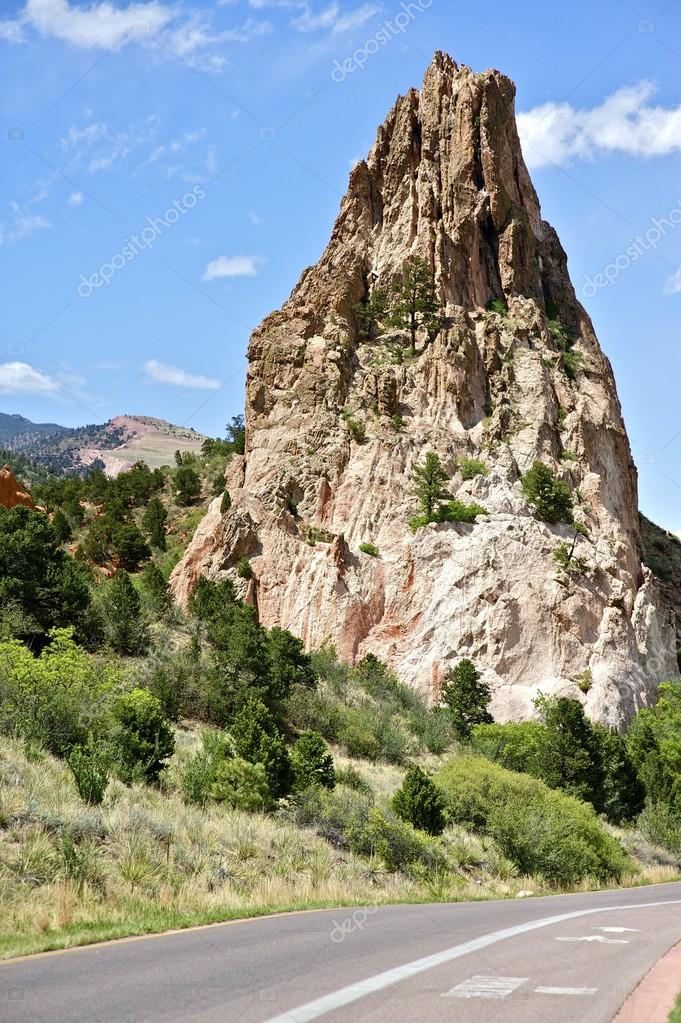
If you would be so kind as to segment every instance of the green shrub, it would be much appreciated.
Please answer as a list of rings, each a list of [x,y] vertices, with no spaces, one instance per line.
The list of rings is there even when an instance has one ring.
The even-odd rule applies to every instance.
[[[246,580],[253,578],[253,572],[250,561],[247,557],[244,556],[239,559],[236,566],[236,571],[239,578]]]
[[[383,861],[390,872],[400,871],[412,876],[421,867],[432,873],[446,869],[446,858],[442,849],[433,839],[420,833],[410,824],[402,819],[389,809],[381,809],[373,807],[369,812],[367,824],[362,834],[355,840],[354,851],[364,855],[379,855]]]
[[[339,785],[331,791],[317,786],[295,793],[288,812],[297,826],[314,828],[317,833],[337,848],[359,852],[367,849],[371,852],[370,845],[365,838],[370,813],[374,804],[372,793]]]
[[[223,803],[231,808],[250,812],[263,811],[272,803],[264,765],[260,763],[250,763],[238,756],[220,760],[215,770],[209,792],[211,799]]]
[[[302,733],[296,742],[291,753],[291,759],[296,785],[300,788],[305,788],[310,785],[317,784],[329,789],[335,786],[335,774],[333,758],[323,738],[319,733],[312,731],[307,731]]]
[[[137,688],[119,697],[114,706],[116,729],[114,740],[120,777],[126,782],[143,781],[155,783],[175,749],[175,739],[171,725],[164,714],[159,700],[149,691]]]
[[[348,713],[346,719],[338,732],[338,740],[350,758],[366,759],[370,761],[376,761],[380,754],[380,745],[376,737],[363,716],[352,707]]]
[[[342,413],[342,418],[351,437],[356,443],[361,444],[366,440],[366,428],[362,423],[353,418],[351,414],[347,412]]]
[[[352,764],[343,767],[337,768],[335,772],[336,785],[343,785],[356,791],[371,795],[372,789],[370,784],[357,770]]]
[[[480,475],[486,476],[489,471],[485,463],[478,459],[474,458],[462,458],[459,462],[459,471],[464,480],[470,480]]]
[[[373,557],[379,557],[379,551],[377,547],[372,543],[363,543],[359,545],[359,550],[364,553]]]
[[[302,730],[310,729],[318,732],[328,740],[335,742],[343,725],[343,718],[341,710],[335,705],[329,697],[313,690],[302,689],[297,686],[286,700],[284,706],[286,718],[295,729]]]
[[[223,494],[220,506],[220,512],[224,515],[231,507],[231,497],[228,491],[226,489]]]
[[[180,786],[183,796],[186,801],[203,807],[210,796],[211,788],[215,774],[215,764],[212,758],[204,751],[199,751],[188,758],[183,764],[180,770]]]
[[[424,514],[412,517],[409,521],[409,528],[415,533],[424,526],[432,522],[450,522],[475,523],[477,516],[487,514],[486,508],[476,503],[469,504],[456,500],[451,500],[439,506],[437,513],[430,517]]]
[[[535,777],[541,777],[541,758],[545,742],[546,728],[538,722],[523,722],[502,724],[492,723],[475,725],[472,729],[471,738],[471,746],[474,751],[509,770],[531,774]]]
[[[98,805],[102,803],[109,779],[109,758],[102,746],[97,744],[90,735],[85,746],[77,746],[72,749],[67,759],[68,764],[73,774],[77,789],[81,799],[92,805]]]
[[[501,851],[524,873],[541,875],[554,884],[573,884],[585,878],[593,878],[603,882],[618,878],[633,868],[619,843],[606,832],[591,807],[573,798],[551,790],[538,780],[506,770],[485,760],[472,757],[461,757],[448,762],[438,774],[437,781],[444,794],[451,820],[493,838]]]
[[[643,835],[651,841],[675,853],[681,853],[681,815],[678,809],[664,802],[648,802],[637,820],[637,824]]]
[[[588,562],[583,558],[574,554],[574,545],[570,546],[564,542],[559,544],[553,552],[553,558],[560,568],[569,573],[577,575],[582,574],[587,574],[589,570]]]
[[[433,836],[441,835],[445,827],[444,800],[439,790],[430,777],[417,765],[412,765],[407,772],[401,787],[393,796],[392,805],[397,815],[417,828]]]
[[[487,311],[493,312],[502,317],[506,317],[508,314],[508,308],[503,300],[497,298],[493,298],[488,301],[486,307]]]
[[[573,519],[572,500],[570,491],[566,483],[557,479],[551,469],[544,463],[537,459],[529,471],[522,476],[521,481],[522,490],[529,503],[534,506],[539,517],[550,524],[562,522],[571,523]]]

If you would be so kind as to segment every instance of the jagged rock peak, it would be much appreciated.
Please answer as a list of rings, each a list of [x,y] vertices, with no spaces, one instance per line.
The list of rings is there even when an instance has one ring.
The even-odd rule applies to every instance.
[[[619,726],[675,668],[673,632],[650,573],[640,562],[636,477],[610,366],[570,282],[565,255],[553,229],[545,222],[521,152],[515,120],[513,83],[495,70],[478,74],[437,52],[420,89],[400,97],[380,128],[369,156],[355,167],[328,245],[317,264],[306,270],[283,308],[267,317],[250,338],[246,392],[246,455],[232,460],[226,476],[232,507],[223,515],[216,499],[172,578],[174,593],[184,602],[199,574],[234,577],[237,560],[249,557],[253,571],[248,593],[265,625],[279,624],[302,636],[310,648],[330,640],[349,661],[372,651],[393,666],[404,680],[435,697],[445,673],[462,655],[473,658],[493,686],[493,712],[502,719],[529,716],[538,690],[582,698],[591,715]],[[424,259],[433,276],[443,323],[434,339],[420,332],[416,357],[407,354],[403,334],[386,320],[373,338],[362,337],[356,305],[395,285],[414,256]],[[412,471],[432,449],[449,472],[451,497],[486,508],[475,524],[432,523],[412,534],[407,523],[415,511]],[[581,532],[540,521],[522,491],[521,476],[539,458],[568,486]],[[463,459],[475,459],[485,470],[474,476],[462,470]],[[565,544],[573,556],[567,569],[559,564]],[[360,550],[371,543],[378,557]]]

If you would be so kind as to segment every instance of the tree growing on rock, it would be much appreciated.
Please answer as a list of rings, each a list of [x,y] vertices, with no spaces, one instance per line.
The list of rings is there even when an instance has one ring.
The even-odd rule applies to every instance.
[[[433,521],[436,517],[440,504],[451,499],[451,496],[443,486],[450,478],[441,463],[439,456],[434,452],[427,452],[424,465],[417,465],[413,472],[414,492],[419,501],[422,513],[429,521]]]
[[[432,343],[442,328],[442,318],[441,305],[437,296],[434,274],[426,261],[419,256],[413,256],[407,263],[404,270],[402,280],[393,285],[390,318],[391,325],[408,333],[410,341],[410,354],[415,357],[418,334],[421,329],[426,332],[426,345]]]
[[[572,498],[569,488],[565,482],[556,478],[550,467],[540,460],[536,460],[529,471],[522,476],[521,483],[523,492],[527,500],[536,509],[537,515],[547,523],[554,524],[562,522],[569,523],[573,522]]]

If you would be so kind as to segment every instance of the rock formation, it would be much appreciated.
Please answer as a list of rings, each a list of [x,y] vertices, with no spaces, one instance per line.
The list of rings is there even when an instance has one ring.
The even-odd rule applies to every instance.
[[[226,479],[232,506],[223,516],[216,498],[171,581],[177,599],[185,601],[198,575],[233,576],[239,558],[249,557],[254,578],[240,586],[266,626],[278,624],[301,636],[309,649],[331,641],[350,662],[371,651],[394,667],[402,679],[434,698],[447,670],[462,656],[471,657],[493,686],[492,712],[501,720],[529,717],[537,691],[577,696],[591,716],[618,726],[676,670],[672,623],[660,607],[652,573],[640,563],[636,476],[610,366],[569,280],[566,257],[554,230],[541,217],[539,203],[523,160],[515,124],[513,83],[495,70],[479,75],[437,52],[421,88],[397,99],[368,158],[356,165],[328,246],[317,264],[306,270],[284,307],[266,318],[250,339],[246,402],[246,454],[231,461]],[[407,261],[418,254],[432,268],[446,320],[432,344],[421,338],[417,358],[404,357],[389,330],[373,341],[361,341],[355,307],[373,291],[401,279]],[[412,534],[406,523],[416,510],[411,473],[432,449],[449,472],[451,496],[488,510],[475,524],[433,523]],[[523,494],[520,478],[539,458],[569,485],[584,534],[540,521]],[[575,560],[565,572],[556,561],[556,549],[575,540]],[[464,480],[461,458],[479,458],[488,472]],[[378,557],[359,551],[367,542],[378,548]]]
[[[23,489],[14,476],[9,465],[5,464],[0,471],[0,504],[6,508],[11,508],[17,505],[23,505],[30,508],[34,507],[33,501],[28,493]]]

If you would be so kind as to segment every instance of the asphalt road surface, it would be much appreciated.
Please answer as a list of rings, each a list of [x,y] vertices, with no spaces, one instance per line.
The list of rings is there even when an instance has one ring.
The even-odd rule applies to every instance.
[[[304,1023],[319,1019],[327,1023],[433,1023],[495,1023],[608,1023],[640,979],[669,948],[681,940],[681,883],[619,891],[507,901],[337,910],[271,917],[33,957],[0,964],[0,1019],[5,1023],[176,1023]]]

